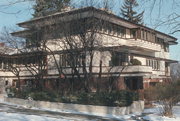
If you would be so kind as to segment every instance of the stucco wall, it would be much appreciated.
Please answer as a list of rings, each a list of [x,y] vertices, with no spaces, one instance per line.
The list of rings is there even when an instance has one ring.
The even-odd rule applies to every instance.
[[[133,113],[141,113],[143,111],[144,107],[144,101],[135,101],[130,105],[132,106],[124,107],[114,107],[100,106],[84,105],[74,104],[56,103],[40,101],[32,101],[20,99],[14,98],[5,98],[4,101],[11,103],[25,106],[32,107],[40,108],[58,109],[65,111],[74,111],[78,113],[78,112],[85,113],[89,113],[98,114],[96,113],[103,115],[123,115]]]

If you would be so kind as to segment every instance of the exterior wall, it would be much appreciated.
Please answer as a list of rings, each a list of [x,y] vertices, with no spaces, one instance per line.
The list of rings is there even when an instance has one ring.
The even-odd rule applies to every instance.
[[[160,52],[155,52],[154,57],[162,58],[166,59],[170,59],[170,55],[169,52],[164,52],[164,50],[162,48]]]

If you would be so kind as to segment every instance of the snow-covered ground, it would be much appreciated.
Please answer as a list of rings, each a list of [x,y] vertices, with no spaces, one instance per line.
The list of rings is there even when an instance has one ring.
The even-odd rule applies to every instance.
[[[14,113],[0,112],[0,121],[74,121],[74,119],[63,119],[63,117],[60,119],[47,117],[43,116],[29,115],[22,114]]]
[[[166,117],[161,115],[162,110],[162,106],[161,105],[157,105],[153,108],[145,109],[143,113],[144,113],[147,115],[142,117],[142,118],[149,121],[180,121],[180,106],[174,106],[173,109],[173,116],[172,118]]]
[[[142,115],[138,113],[136,114],[125,115],[121,116],[109,115],[101,115],[100,113],[96,112],[89,114],[71,111],[60,110],[54,109],[41,109],[26,107],[18,105],[11,104],[4,102],[0,102],[0,121],[99,121],[99,118],[100,120],[102,116],[102,120],[106,119],[107,121],[110,119],[116,121],[114,120],[127,121],[139,121],[143,120],[150,121],[180,121],[180,105],[176,106],[174,106],[173,111],[174,117],[172,118],[165,117],[161,116],[161,105],[157,104],[156,107],[147,109],[145,109]],[[24,113],[18,111],[19,109],[26,110],[26,109],[30,112]],[[33,111],[40,112],[45,112],[48,114],[39,113],[39,116],[37,113],[33,113]],[[62,115],[54,116],[53,117],[53,112],[56,113],[58,113]],[[16,113],[16,111],[15,112],[11,111],[11,108],[14,109],[18,109]],[[82,118],[81,116],[88,117],[92,117],[90,118]],[[46,112],[50,111],[50,115]],[[4,108],[2,105],[1,107],[1,103],[3,105],[4,103]],[[69,116],[67,115],[72,114]],[[97,116],[97,120],[96,118]]]

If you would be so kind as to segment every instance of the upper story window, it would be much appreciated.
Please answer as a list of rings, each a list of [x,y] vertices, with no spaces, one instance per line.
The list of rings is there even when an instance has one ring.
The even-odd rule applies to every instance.
[[[132,38],[136,38],[136,30],[135,29],[131,29],[130,32],[130,37]]]
[[[169,45],[164,43],[164,50],[165,52],[169,52]]]
[[[165,41],[165,40],[161,38],[157,37],[156,42],[156,43],[160,44],[162,49],[164,49],[165,52],[169,52],[169,45],[163,41]]]
[[[107,22],[102,22],[102,25],[100,25],[99,30],[101,32],[106,34],[115,36],[120,37],[125,37],[126,32],[126,28],[118,25]]]
[[[121,37],[124,37],[126,32],[125,33],[126,29],[123,27],[118,26],[117,31],[117,35]]]
[[[153,42],[155,42],[155,33],[154,32],[142,29],[140,29],[140,35],[142,35],[138,38],[148,41]]]

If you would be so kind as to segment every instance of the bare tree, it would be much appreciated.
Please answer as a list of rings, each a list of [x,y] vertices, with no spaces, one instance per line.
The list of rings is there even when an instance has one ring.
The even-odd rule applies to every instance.
[[[21,51],[22,44],[24,44],[24,40],[16,37],[11,36],[10,33],[10,32],[14,31],[11,29],[7,29],[9,28],[4,27],[0,35],[0,39],[2,42],[7,44],[9,48],[12,48],[13,53],[16,54]],[[20,88],[20,77],[21,67],[18,65],[17,67],[16,62],[18,62],[14,60],[13,62],[12,58],[8,55],[10,54],[8,52],[7,54],[4,58],[3,56],[3,62],[5,66],[6,72],[7,70],[13,73],[17,78],[18,83],[17,84],[17,88]],[[5,51],[4,55],[6,53]],[[10,53],[12,53],[11,51]]]
[[[38,85],[39,89],[42,89],[43,83],[43,79],[44,75],[46,75],[46,59],[45,59],[47,55],[45,54],[47,53],[43,52],[43,48],[41,48],[39,47],[39,43],[37,43],[38,37],[34,37],[37,39],[34,41],[32,46],[32,41],[30,42],[27,41],[29,40],[25,40],[25,39],[13,36],[10,34],[15,30],[11,31],[13,30],[6,28],[4,28],[2,34],[1,32],[0,38],[2,42],[6,43],[6,46],[11,47],[14,51],[10,53],[7,53],[7,55],[4,61],[7,63],[7,70],[13,73],[17,78],[18,82],[16,86],[18,87],[16,88],[20,88],[21,76],[24,75],[25,70],[29,72],[32,76],[34,76],[37,83],[37,87]],[[40,85],[39,83],[40,81]],[[29,47],[30,46],[32,47]]]
[[[179,8],[180,2],[177,0],[168,1],[164,0],[158,0],[160,1],[155,0],[149,1],[151,0],[146,0],[144,1],[145,0],[141,1],[141,5],[146,7],[148,6],[149,7],[150,15],[151,20],[155,19],[155,21],[151,24],[153,24],[155,28],[159,28],[164,27],[164,28],[166,27],[168,31],[166,32],[169,32],[171,34],[179,33],[180,32],[179,27],[180,29],[179,25],[180,21],[180,16],[179,12],[177,12]],[[157,14],[155,15],[154,13],[158,13],[158,16]],[[163,11],[167,11],[166,13]],[[164,7],[165,6],[167,7]],[[156,16],[156,19],[155,17]]]

